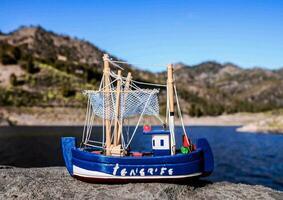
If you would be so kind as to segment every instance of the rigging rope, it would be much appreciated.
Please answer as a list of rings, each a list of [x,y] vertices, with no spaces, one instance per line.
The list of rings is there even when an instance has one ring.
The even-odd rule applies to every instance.
[[[177,93],[176,85],[174,83],[174,88],[176,99],[177,108],[179,117],[181,121],[182,128],[187,140],[188,140],[187,142],[189,143],[189,139],[187,138],[189,138],[185,129],[185,128],[184,124],[181,110],[179,101]]]
[[[114,66],[122,70],[124,70],[124,68],[123,68],[117,64],[113,61],[109,59],[106,60],[108,61]]]
[[[161,87],[167,87],[166,84],[161,84],[151,83],[139,81],[133,80],[131,81],[139,84],[146,85]],[[116,61],[108,60],[110,63],[117,67],[121,69],[123,69],[122,67],[114,63],[127,63],[125,62]],[[110,75],[111,75],[115,78],[116,78],[119,76],[113,72],[111,72]],[[127,78],[122,76],[122,79],[127,80],[125,79]]]
[[[127,98],[127,104],[121,102],[122,106],[121,113],[119,117],[118,123],[121,128],[121,145],[124,150],[128,148],[132,141],[136,133],[140,123],[144,116],[145,115],[152,115],[156,117],[163,125],[164,122],[159,115],[159,107],[157,95],[158,91],[157,89],[143,89],[136,85],[146,85],[160,88],[161,87],[167,87],[166,84],[151,83],[139,81],[131,80],[129,86],[122,95],[121,99]],[[121,91],[126,82],[127,78],[125,77],[117,77],[119,76],[110,70],[109,77],[109,82],[106,86],[103,81],[105,78],[103,73],[101,84],[98,91],[89,90],[85,90],[84,94],[88,96],[88,103],[86,115],[86,119],[83,134],[84,145],[102,148],[106,149],[105,146],[105,124],[103,120],[103,131],[102,142],[95,141],[90,139],[94,122],[95,115],[101,117],[98,113],[102,113],[102,118],[105,119],[110,119],[110,126],[111,128],[114,120],[113,115],[118,115],[118,114],[115,108],[115,104],[116,98],[115,93],[116,87],[115,89],[114,83],[119,80],[121,81]],[[127,138],[124,137],[123,128],[123,119],[127,118],[129,124],[130,120],[129,118],[138,114],[140,115],[137,123],[130,137],[129,138],[130,126],[128,123]],[[124,62],[108,60],[112,65],[118,68],[124,70],[118,63],[128,64]],[[108,101],[105,99],[103,91],[108,87],[110,88]],[[111,112],[111,116],[106,116],[104,108],[106,106],[110,106]],[[96,95],[102,95],[102,104],[103,109],[101,110],[101,105],[96,103],[101,100],[99,96],[94,96]],[[112,143],[114,135],[112,133],[111,139],[111,143]],[[94,143],[101,144],[101,146],[94,145]],[[166,120],[167,123],[167,117]]]
[[[166,84],[160,84],[150,83],[138,81],[132,80],[133,82],[144,85],[156,86],[161,87],[167,87]]]
[[[153,90],[152,93],[151,92],[150,96],[147,101],[144,107],[143,111],[140,116],[136,126],[130,139],[128,145],[127,143],[126,150],[128,148],[136,132],[140,122],[146,109],[147,103],[148,105],[149,100],[153,93]]]
[[[87,118],[89,115],[89,109],[90,111],[89,107],[90,103],[90,99],[88,98],[87,108],[86,113],[86,119],[84,124],[83,133],[82,140],[80,146],[81,147],[83,146],[81,145],[85,142],[86,134],[86,127],[88,123],[87,122]]]
[[[167,66],[163,64],[151,64],[137,63],[131,63],[124,61],[110,60],[110,62],[114,63],[125,64],[133,66],[134,65],[141,66],[148,65],[146,66],[158,67]]]

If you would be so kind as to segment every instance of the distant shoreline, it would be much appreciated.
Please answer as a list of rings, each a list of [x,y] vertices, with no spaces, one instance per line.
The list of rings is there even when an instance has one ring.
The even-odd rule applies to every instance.
[[[18,108],[14,107],[7,107],[5,108],[0,108],[0,112],[4,117],[5,125],[8,125],[7,121],[9,120],[12,125],[39,125],[58,126],[62,125],[73,126],[79,126],[84,125],[85,121],[85,108],[76,108],[54,107],[49,107],[45,108],[37,107],[22,107]],[[237,114],[229,115],[213,116],[195,117],[191,117],[187,115],[184,115],[184,125],[188,126],[239,126],[244,125],[250,122],[254,121],[254,115],[245,113],[239,113]],[[144,121],[153,125],[157,125],[161,122],[155,118],[151,118],[149,120]],[[176,124],[181,125],[180,119],[176,118]],[[258,114],[256,118],[262,118]],[[95,122],[99,125],[101,123]]]
[[[7,107],[3,108],[0,108],[0,126],[22,126],[20,125],[29,126],[83,126],[85,118],[85,109],[83,108],[47,107],[48,108],[34,107],[22,107],[18,108],[12,107]],[[187,115],[184,116],[184,124],[187,126],[239,126],[238,131],[242,132],[283,133],[283,116],[277,114],[265,113],[237,113],[235,114],[223,115],[217,116],[191,117]],[[153,118],[144,122],[153,125],[159,125],[160,123],[157,119]],[[176,124],[181,125],[180,119],[176,119]],[[97,122],[93,125],[100,125],[100,122]]]

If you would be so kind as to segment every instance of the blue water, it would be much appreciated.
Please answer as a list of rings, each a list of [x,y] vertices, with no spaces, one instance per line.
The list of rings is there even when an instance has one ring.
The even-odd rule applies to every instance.
[[[236,127],[196,126],[192,127],[187,127],[187,131],[194,142],[198,138],[204,137],[208,140],[214,153],[215,167],[213,174],[205,179],[212,181],[226,181],[239,183],[258,184],[266,186],[283,191],[283,135],[267,134],[240,133],[236,132]],[[64,165],[61,154],[60,141],[60,136],[74,136],[81,137],[82,127],[0,127],[0,165],[9,165],[21,167],[33,167],[60,166]],[[150,148],[151,141],[150,136],[146,136],[139,134],[134,138],[131,148],[139,150],[145,150]],[[182,129],[178,129],[176,133],[181,133]],[[100,129],[95,129],[94,132],[100,132]]]
[[[238,182],[252,184],[259,184],[271,187],[279,190],[283,190],[283,135],[267,134],[242,133],[236,132],[236,127],[193,127],[189,128],[191,136],[194,138],[199,137],[206,137],[212,148],[214,154],[215,164],[215,172],[207,179],[214,181],[222,181],[224,180],[232,182]]]

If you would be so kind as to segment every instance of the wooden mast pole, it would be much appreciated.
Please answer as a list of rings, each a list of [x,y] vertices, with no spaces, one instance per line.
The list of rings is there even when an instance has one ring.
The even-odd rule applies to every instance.
[[[132,77],[130,72],[128,72],[125,85],[124,90],[125,91],[129,91],[130,85],[130,84]],[[121,136],[123,123],[123,119],[122,122],[121,126],[119,126],[118,134],[117,143],[120,144],[121,144]],[[126,102],[127,96],[125,92],[124,96],[124,100],[122,101]]]
[[[117,84],[117,88],[116,101],[115,111],[116,111],[115,115],[114,130],[114,146],[117,146],[118,144],[118,136],[120,128],[119,124],[120,106],[120,101],[121,85],[121,70],[118,70]]]
[[[104,54],[103,58],[104,64],[104,71],[103,69],[104,77],[104,84],[105,100],[104,105],[106,105],[106,116],[109,117],[110,115],[110,109],[109,105],[110,101],[110,73],[109,60],[108,62],[109,57],[108,54]],[[106,155],[110,155],[111,151],[110,149],[111,147],[111,123],[110,119],[105,118],[104,120],[105,120],[106,138]]]
[[[174,120],[174,84],[173,69],[173,65],[171,64],[169,64],[167,68],[167,87],[169,98],[169,122],[170,136],[171,154],[172,155],[174,155],[176,151],[175,142],[175,132],[174,127],[175,129]],[[167,100],[168,102],[168,99]]]

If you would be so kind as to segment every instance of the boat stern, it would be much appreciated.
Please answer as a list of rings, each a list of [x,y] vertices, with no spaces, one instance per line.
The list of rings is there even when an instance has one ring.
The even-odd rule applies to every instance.
[[[61,139],[61,143],[63,156],[65,163],[67,169],[71,176],[73,176],[73,170],[72,153],[72,149],[76,147],[76,138],[74,137],[62,137]]]
[[[211,174],[213,172],[214,168],[214,160],[212,151],[210,146],[208,142],[205,138],[201,138],[197,140],[197,148],[200,148],[203,152],[203,171],[202,176],[207,176]]]

